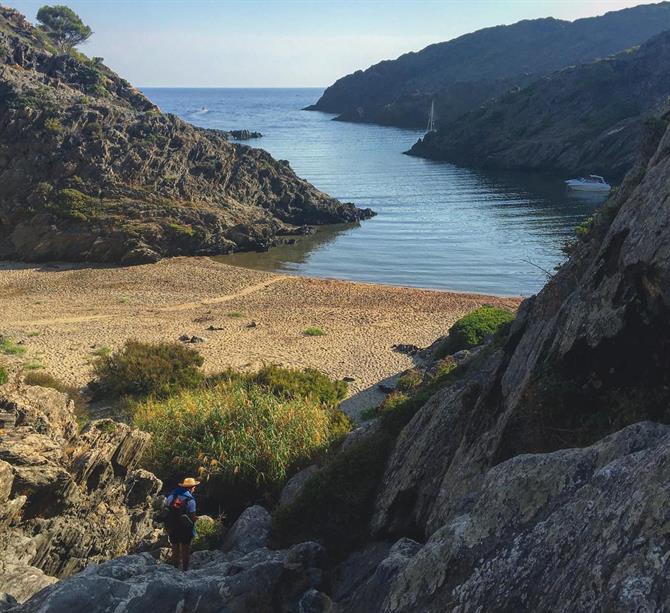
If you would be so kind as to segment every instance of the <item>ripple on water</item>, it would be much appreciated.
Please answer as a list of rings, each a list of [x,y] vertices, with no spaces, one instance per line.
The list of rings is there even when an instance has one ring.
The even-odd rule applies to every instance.
[[[259,130],[265,137],[249,144],[263,147],[276,157],[289,160],[295,171],[320,189],[340,199],[377,210],[378,216],[359,225],[327,228],[290,246],[282,246],[264,254],[237,254],[225,257],[227,262],[261,269],[390,284],[512,295],[535,293],[547,280],[543,270],[552,270],[562,259],[561,245],[584,218],[592,213],[600,201],[575,197],[567,192],[561,178],[519,173],[487,173],[402,155],[421,134],[416,131],[331,121],[332,115],[299,110],[319,98],[321,89],[146,89],[147,95],[165,111],[174,113],[195,124],[210,128]],[[207,107],[208,113],[195,112]]]

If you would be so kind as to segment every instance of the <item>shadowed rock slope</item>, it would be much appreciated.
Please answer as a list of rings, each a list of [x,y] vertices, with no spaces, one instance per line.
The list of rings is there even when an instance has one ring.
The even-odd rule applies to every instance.
[[[601,61],[564,70],[542,79],[523,89],[511,92],[420,139],[408,153],[413,155],[444,160],[463,165],[495,168],[561,171],[573,174],[595,172],[616,180],[622,177],[634,164],[647,124],[655,125],[658,112],[670,96],[670,75],[665,67],[670,60],[670,31],[655,37],[638,49]]]
[[[0,7],[0,257],[33,261],[58,260],[134,263],[152,261],[164,256],[226,253],[230,251],[267,248],[285,234],[305,231],[305,225],[358,221],[373,214],[336,201],[296,176],[286,162],[276,161],[267,152],[228,142],[226,133],[194,127],[172,115],[163,114],[149,100],[102,64],[101,58],[55,54],[49,42],[17,12]]]
[[[343,77],[327,89],[319,100],[308,109],[338,113],[341,120],[378,123],[386,125],[422,128],[426,126],[431,101],[435,101],[437,114],[442,125],[515,86],[525,85],[541,76],[566,67],[602,58],[640,44],[670,27],[670,3],[664,2],[607,13],[602,16],[569,22],[551,18],[522,21],[513,25],[488,28],[377,64],[367,69]]]
[[[505,346],[492,352],[485,368],[490,374],[438,392],[415,416],[401,434],[390,459],[375,504],[372,531],[387,538],[411,535],[426,542],[375,598],[381,611],[506,610],[598,611],[665,610],[670,606],[670,594],[665,581],[670,513],[662,501],[668,488],[669,426],[653,422],[670,423],[670,206],[670,131],[665,128],[644,144],[644,157],[596,217],[590,231],[569,260],[539,294],[523,303]]]

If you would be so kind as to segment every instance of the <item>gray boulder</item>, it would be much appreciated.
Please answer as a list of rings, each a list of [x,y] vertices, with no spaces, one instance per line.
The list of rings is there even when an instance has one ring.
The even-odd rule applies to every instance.
[[[200,556],[192,570],[183,573],[169,565],[160,563],[147,553],[121,557],[99,565],[92,565],[72,577],[45,589],[23,604],[9,609],[13,613],[37,613],[67,611],[85,611],[89,613],[144,613],[148,610],[158,613],[181,611],[192,613],[237,613],[298,610],[299,602],[312,603],[312,608],[305,611],[328,611],[314,608],[319,599],[312,593],[322,586],[325,557],[322,549],[317,543],[303,543],[286,550],[274,551],[259,548],[247,555],[233,555],[222,552],[210,552],[210,556]]]
[[[287,481],[282,490],[280,497],[279,506],[284,507],[289,505],[295,500],[307,481],[320,469],[317,465],[311,465],[300,471]]]
[[[271,516],[268,511],[259,505],[256,505],[245,509],[227,533],[222,546],[222,550],[227,552],[232,551],[240,553],[249,553],[253,551],[267,546],[269,542],[272,520]]]

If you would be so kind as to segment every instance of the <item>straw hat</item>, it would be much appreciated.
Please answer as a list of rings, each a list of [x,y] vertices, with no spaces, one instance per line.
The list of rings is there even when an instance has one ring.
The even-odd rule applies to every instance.
[[[191,477],[189,477],[184,479],[184,481],[178,484],[180,487],[189,488],[196,486],[200,483],[200,482]]]

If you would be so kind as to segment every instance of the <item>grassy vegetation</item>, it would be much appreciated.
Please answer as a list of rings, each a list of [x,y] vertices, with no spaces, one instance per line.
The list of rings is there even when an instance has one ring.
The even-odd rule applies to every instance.
[[[7,372],[5,368],[1,366],[0,367],[0,385],[4,385],[8,380],[9,377]]]
[[[26,370],[33,370],[31,371],[43,369],[44,367],[43,363],[39,360],[37,359],[33,359],[35,360],[31,360],[23,365],[23,369]]]
[[[209,550],[217,550],[221,544],[223,533],[223,526],[221,521],[199,518],[196,522],[196,535],[193,540],[191,547],[192,551]]]
[[[94,356],[101,357],[107,357],[111,355],[112,351],[110,347],[105,345],[100,347],[96,349],[92,352]]]
[[[172,230],[176,234],[182,236],[186,236],[190,237],[195,234],[195,230],[191,226],[182,224],[175,222],[167,223],[167,227]]]
[[[308,390],[296,371],[286,371],[281,377],[274,366],[272,384],[262,383],[258,374],[225,373],[196,388],[185,389],[164,399],[149,398],[135,405],[133,422],[138,427],[152,434],[152,441],[145,460],[146,466],[167,481],[173,481],[185,474],[197,474],[205,483],[205,496],[223,501],[228,510],[239,509],[251,500],[271,498],[276,495],[288,474],[306,465],[324,453],[350,429],[350,423],[336,409],[321,401],[322,389]],[[300,379],[294,386],[288,383],[292,372]]]
[[[198,352],[179,343],[166,343],[150,344],[129,339],[122,348],[108,355],[102,355],[95,361],[93,367],[95,377],[92,387],[96,396],[142,396],[149,395],[166,396],[183,388],[196,386],[202,382],[205,377],[200,369],[204,360]]]
[[[46,118],[43,125],[46,131],[53,134],[57,134],[63,131],[63,127],[59,119],[54,117]]]
[[[464,349],[472,348],[482,343],[487,337],[502,334],[506,328],[514,319],[514,314],[508,310],[486,305],[473,311],[460,319],[450,328],[448,337],[442,346],[438,349],[436,357],[441,358]]]
[[[313,337],[322,336],[326,335],[326,332],[322,329],[318,327],[308,327],[302,332],[306,336]]]
[[[418,388],[421,384],[423,380],[422,374],[416,369],[411,369],[401,375],[397,382],[396,387],[399,390],[403,392],[410,392]]]
[[[226,313],[226,316],[232,318],[239,318],[243,317],[244,314],[241,312],[237,311],[234,311]]]
[[[269,389],[273,393],[281,397],[292,398],[312,398],[334,409],[347,395],[347,384],[343,381],[333,381],[325,374],[315,369],[307,368],[303,370],[290,368],[286,368],[274,365],[269,365],[262,368],[254,375],[250,375],[250,380]]]
[[[4,337],[0,337],[0,353],[7,355],[14,356],[23,356],[26,352],[26,348],[9,338]]]
[[[78,189],[69,188],[58,190],[55,197],[49,204],[49,209],[55,214],[61,217],[82,221],[86,221],[97,216],[99,212],[100,204],[98,200],[81,192]]]

